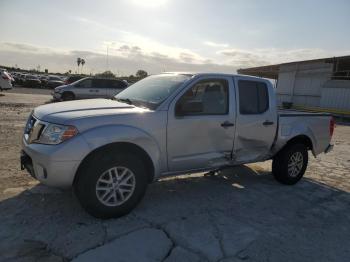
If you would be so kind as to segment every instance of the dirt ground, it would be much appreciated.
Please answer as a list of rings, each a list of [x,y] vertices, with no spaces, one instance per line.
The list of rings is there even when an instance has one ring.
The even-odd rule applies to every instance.
[[[0,261],[204,261],[350,261],[350,126],[338,124],[333,139],[335,146],[334,151],[326,155],[321,155],[315,160],[310,154],[310,161],[305,178],[295,186],[285,186],[276,182],[271,175],[271,162],[266,162],[227,169],[214,176],[198,174],[168,178],[150,185],[143,201],[131,214],[122,218],[104,221],[92,218],[83,211],[71,191],[63,191],[43,186],[33,179],[24,171],[20,171],[19,160],[21,137],[26,119],[33,108],[50,100],[49,92],[45,94],[28,89],[24,95],[22,89],[15,89],[10,93],[4,91],[0,97],[0,219]]]

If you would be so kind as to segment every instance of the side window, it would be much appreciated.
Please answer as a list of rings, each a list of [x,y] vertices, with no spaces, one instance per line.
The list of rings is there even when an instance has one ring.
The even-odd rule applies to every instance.
[[[83,88],[91,88],[92,86],[92,81],[91,79],[88,79],[84,80],[80,82],[79,81],[78,87]]]
[[[267,87],[265,83],[255,81],[239,80],[238,82],[239,96],[239,100],[240,114],[260,114],[266,112],[269,106],[269,102],[268,93]]]
[[[108,83],[108,88],[119,89],[124,89],[126,88],[126,84],[124,82],[117,80],[109,80]]]
[[[100,88],[106,88],[107,85],[108,87],[108,80],[100,79],[93,79],[92,82],[92,87],[95,88],[99,89]]]
[[[229,85],[227,81],[222,79],[213,79],[209,80],[204,80],[197,83],[192,86],[179,100],[176,105],[176,115],[183,115],[181,116],[190,115],[223,115],[228,113],[228,95]]]

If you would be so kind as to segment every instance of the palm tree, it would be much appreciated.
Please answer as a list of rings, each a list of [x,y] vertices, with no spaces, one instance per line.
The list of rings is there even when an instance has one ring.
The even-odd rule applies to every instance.
[[[78,71],[79,74],[79,67],[82,61],[82,60],[79,56],[77,59]]]
[[[81,59],[81,66],[82,64],[81,75],[82,73],[83,67],[85,63],[85,59]]]

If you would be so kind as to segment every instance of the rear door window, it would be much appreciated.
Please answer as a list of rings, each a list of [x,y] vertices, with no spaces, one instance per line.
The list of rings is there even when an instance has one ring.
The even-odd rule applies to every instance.
[[[239,98],[239,104],[240,114],[261,114],[267,111],[269,106],[269,102],[267,86],[265,83],[256,81],[244,80],[238,80]]]
[[[93,87],[92,88],[102,89],[103,88],[107,88],[109,83],[108,84],[108,80],[102,79],[93,79],[92,82]]]

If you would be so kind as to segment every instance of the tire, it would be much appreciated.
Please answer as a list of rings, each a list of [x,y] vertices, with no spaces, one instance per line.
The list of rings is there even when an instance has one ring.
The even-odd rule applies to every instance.
[[[109,150],[94,154],[79,173],[78,178],[74,185],[76,195],[84,209],[91,215],[97,218],[107,219],[120,217],[127,214],[134,209],[144,196],[148,183],[148,178],[144,164],[136,154],[130,153],[118,153],[114,150]],[[122,178],[120,187],[122,191],[110,189],[106,190],[102,189],[116,186],[109,183],[101,182],[116,178],[116,172],[115,167],[119,176],[125,171],[124,179],[131,175],[131,179],[128,180],[129,186],[125,187],[125,183]],[[125,197],[123,202],[121,195]],[[129,189],[129,193],[124,190]],[[111,192],[105,195],[107,191]]]
[[[75,99],[75,97],[73,93],[69,92],[66,92],[62,94],[62,100],[65,101],[70,101]]]
[[[297,183],[303,176],[306,170],[308,162],[308,154],[307,147],[303,144],[297,143],[299,144],[293,144],[288,146],[281,151],[273,158],[272,167],[272,172],[275,179],[279,182],[283,184],[289,185],[293,185]],[[292,164],[294,161],[294,165]]]

